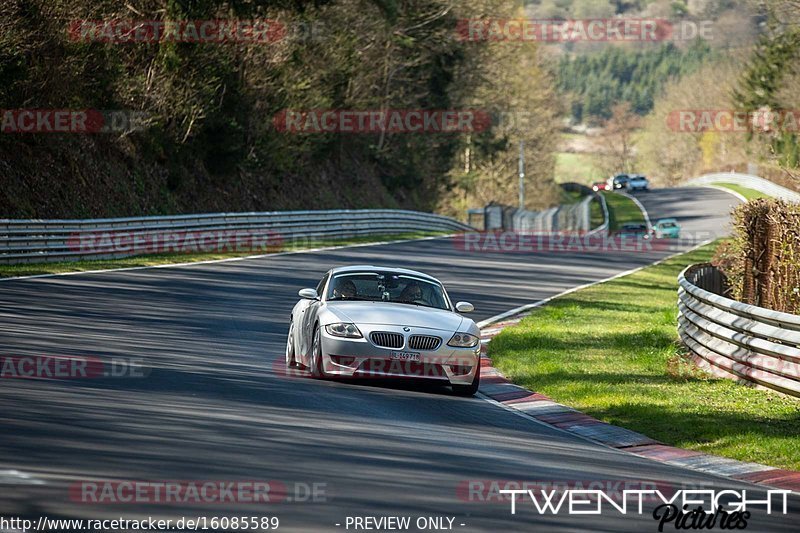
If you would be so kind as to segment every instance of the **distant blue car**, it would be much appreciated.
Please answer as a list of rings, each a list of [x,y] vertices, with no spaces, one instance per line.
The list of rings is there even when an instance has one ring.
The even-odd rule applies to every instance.
[[[651,229],[656,239],[669,238],[679,238],[680,234],[680,226],[675,218],[667,218],[663,219],[658,219]]]

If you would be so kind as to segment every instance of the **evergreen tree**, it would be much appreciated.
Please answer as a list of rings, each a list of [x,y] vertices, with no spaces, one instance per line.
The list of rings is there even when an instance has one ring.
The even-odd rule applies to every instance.
[[[708,43],[698,40],[684,51],[669,42],[651,50],[633,50],[615,46],[607,47],[600,52],[572,57],[565,56],[558,62],[557,83],[561,92],[572,96],[573,102],[583,102],[581,106],[572,106],[572,118],[576,121],[598,121],[610,118],[614,104],[628,102],[636,114],[645,115],[652,110],[655,97],[660,93],[667,81],[693,71],[712,54]]]

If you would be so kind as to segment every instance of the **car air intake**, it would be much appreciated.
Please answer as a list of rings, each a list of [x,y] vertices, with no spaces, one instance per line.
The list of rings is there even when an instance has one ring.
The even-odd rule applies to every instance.
[[[389,348],[402,348],[404,340],[403,335],[398,333],[384,332],[373,332],[370,336],[373,343],[377,346]]]
[[[411,335],[408,348],[416,350],[431,351],[438,349],[442,341],[442,339],[438,337],[425,335]]]

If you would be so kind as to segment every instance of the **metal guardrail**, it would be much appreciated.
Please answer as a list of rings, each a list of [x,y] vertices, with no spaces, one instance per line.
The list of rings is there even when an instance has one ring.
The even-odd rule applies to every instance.
[[[474,228],[450,218],[434,214],[402,210],[366,209],[362,210],[294,211],[278,212],[225,213],[152,217],[139,217],[84,220],[20,220],[0,219],[0,263],[42,262],[125,257],[145,253],[162,253],[171,251],[168,239],[173,239],[173,249],[177,249],[176,239],[187,245],[190,238],[195,251],[219,252],[220,242],[227,246],[224,250],[255,251],[273,248],[278,243],[293,239],[342,238],[421,231],[466,231]]]
[[[686,182],[689,185],[708,185],[716,183],[731,183],[759,191],[770,196],[792,202],[800,202],[800,193],[796,192],[754,175],[744,174],[730,172],[728,173],[717,173],[705,175],[691,179]]]
[[[678,328],[681,339],[691,349],[697,362],[717,375],[734,379],[749,385],[772,389],[793,396],[800,396],[800,316],[770,310],[736,301],[723,296],[727,289],[724,277],[715,267],[707,264],[689,266],[679,276],[679,309]]]
[[[574,232],[592,234],[607,231],[609,226],[609,213],[605,198],[584,185],[573,183],[560,184],[565,190],[570,191],[578,190],[585,193],[586,197],[575,203],[561,205],[540,211],[531,211],[495,204],[487,206],[483,209],[484,227],[485,231],[502,230],[520,232],[545,233],[558,232]],[[591,201],[599,201],[604,215],[604,222],[596,228],[591,227]]]
[[[608,207],[607,202],[603,194],[599,193],[593,192],[593,200],[596,200],[600,202],[601,207],[603,215],[603,223],[598,227],[593,229],[588,233],[589,235],[600,234],[607,234],[610,228],[610,216]]]
[[[498,205],[489,205],[485,209],[486,230],[504,229],[508,231],[544,233],[563,231],[584,233],[590,230],[590,203],[593,199],[590,195],[578,202],[573,204],[561,205],[541,211],[532,211]]]

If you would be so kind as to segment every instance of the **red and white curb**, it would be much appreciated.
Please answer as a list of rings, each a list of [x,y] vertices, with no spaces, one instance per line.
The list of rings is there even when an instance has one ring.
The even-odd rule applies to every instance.
[[[540,422],[560,429],[606,446],[661,462],[711,474],[786,490],[800,491],[800,472],[781,469],[757,463],[745,462],[666,445],[639,433],[603,422],[569,407],[556,402],[542,394],[534,392],[512,383],[493,367],[491,359],[486,355],[486,348],[490,340],[508,326],[515,325],[532,312],[528,310],[511,317],[506,317],[497,322],[485,325],[481,331],[481,382],[479,393],[509,409],[517,411]]]

